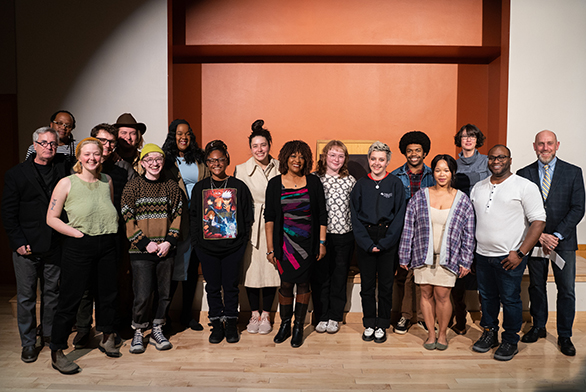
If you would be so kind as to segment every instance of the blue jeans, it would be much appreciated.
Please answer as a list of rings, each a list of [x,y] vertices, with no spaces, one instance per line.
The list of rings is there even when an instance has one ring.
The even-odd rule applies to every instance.
[[[37,320],[36,315],[37,281],[41,280],[41,323],[43,336],[51,336],[53,321],[58,303],[59,289],[60,267],[56,264],[60,261],[61,253],[61,248],[56,248],[42,255],[35,255],[23,256],[14,251],[13,256],[13,261],[17,285],[17,318],[22,347],[34,346],[36,341],[36,334]]]
[[[576,256],[575,251],[557,251],[558,255],[564,259],[566,263],[563,269],[560,270],[555,263],[551,262],[557,289],[557,329],[559,337],[571,337],[575,313],[575,287],[576,265]],[[546,325],[548,317],[548,304],[546,287],[548,275],[549,259],[543,258],[530,257],[528,264],[530,279],[529,293],[530,299],[530,312],[533,319],[533,325],[543,329]]]
[[[481,297],[482,312],[481,327],[498,330],[498,319],[501,303],[503,308],[503,326],[502,340],[516,345],[520,339],[518,333],[522,326],[522,303],[520,295],[522,277],[527,264],[527,257],[523,258],[522,262],[513,270],[506,270],[502,267],[501,261],[509,255],[494,257],[486,257],[476,253],[477,263],[477,275],[478,287]]]

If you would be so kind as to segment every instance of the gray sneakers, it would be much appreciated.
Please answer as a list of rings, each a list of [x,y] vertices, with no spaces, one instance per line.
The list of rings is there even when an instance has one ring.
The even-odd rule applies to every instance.
[[[142,330],[137,328],[134,333],[134,334],[129,351],[129,352],[133,354],[137,354],[144,353],[145,349],[143,341],[143,334]]]
[[[149,343],[155,346],[157,350],[167,350],[172,348],[172,344],[167,340],[162,331],[162,324],[155,324],[152,329],[150,338]]]

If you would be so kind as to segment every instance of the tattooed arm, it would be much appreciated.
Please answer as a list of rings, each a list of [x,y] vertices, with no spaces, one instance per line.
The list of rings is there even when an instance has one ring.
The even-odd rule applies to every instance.
[[[83,237],[83,233],[80,231],[68,225],[61,220],[61,215],[66,198],[67,199],[71,186],[70,180],[67,177],[60,180],[53,192],[47,213],[47,225],[62,234],[72,237],[79,238]]]

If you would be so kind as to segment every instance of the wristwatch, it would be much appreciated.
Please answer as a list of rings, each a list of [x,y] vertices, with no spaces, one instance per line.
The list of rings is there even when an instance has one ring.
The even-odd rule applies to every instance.
[[[525,253],[524,255],[523,253],[519,248],[516,252],[519,258],[522,259],[525,257]]]

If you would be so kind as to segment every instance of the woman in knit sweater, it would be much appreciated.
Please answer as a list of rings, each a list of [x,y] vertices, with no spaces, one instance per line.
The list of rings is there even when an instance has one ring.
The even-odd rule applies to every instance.
[[[431,350],[435,349],[444,350],[448,348],[447,333],[448,323],[452,314],[452,308],[450,300],[450,292],[455,283],[457,277],[463,277],[469,273],[474,251],[474,234],[475,224],[473,207],[468,197],[462,192],[453,188],[454,177],[456,170],[456,162],[450,155],[438,155],[432,160],[431,168],[437,185],[418,191],[411,199],[407,207],[404,226],[399,249],[400,264],[402,268],[414,268],[414,281],[421,286],[421,308],[426,325],[430,326],[424,348]],[[438,337],[433,327],[437,318],[438,324]]]
[[[181,190],[173,179],[163,177],[161,173],[164,163],[164,152],[155,144],[146,144],[140,153],[140,163],[146,174],[130,181],[124,188],[122,199],[122,213],[126,223],[127,236],[131,246],[129,251],[132,269],[134,298],[132,324],[135,331],[130,348],[130,353],[138,354],[144,352],[143,331],[149,327],[151,321],[149,315],[149,303],[156,284],[158,292],[158,298],[149,343],[154,345],[159,350],[169,350],[172,346],[163,334],[162,328],[170,301],[170,287],[176,246],[178,242],[183,204]]]

